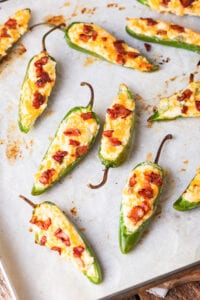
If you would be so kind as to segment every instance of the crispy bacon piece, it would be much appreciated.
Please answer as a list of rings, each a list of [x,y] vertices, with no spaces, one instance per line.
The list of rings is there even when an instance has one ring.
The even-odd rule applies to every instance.
[[[93,31],[91,36],[93,41],[95,41],[98,35],[99,34],[95,31]]]
[[[114,47],[118,54],[125,55],[126,54],[126,50],[124,48],[124,44],[123,46],[124,42],[123,40],[117,40],[113,42]]]
[[[134,174],[130,177],[129,182],[129,186],[132,187],[137,183],[136,178],[136,174]]]
[[[76,140],[70,139],[69,140],[69,145],[75,146],[79,146],[80,144],[80,142]]]
[[[11,18],[9,18],[5,24],[9,29],[16,29],[17,27],[17,21],[15,19]]]
[[[162,5],[167,6],[169,5],[167,4],[171,1],[169,0],[162,0]]]
[[[182,26],[174,24],[172,24],[171,23],[170,28],[180,33],[185,32],[185,28]]]
[[[115,130],[107,130],[103,131],[103,136],[108,137],[112,137],[112,135],[114,131]]]
[[[178,96],[177,99],[179,101],[186,101],[190,98],[193,93],[190,89],[186,89],[181,95],[182,96]]]
[[[157,29],[157,34],[160,35],[166,35],[167,33],[167,31],[165,30],[160,30],[162,29],[158,30]]]
[[[187,7],[191,5],[194,1],[195,0],[180,0],[181,3],[183,7]]]
[[[90,25],[84,24],[83,27],[83,31],[86,35],[91,34],[92,30],[93,32],[93,27]]]
[[[129,217],[134,223],[135,224],[139,221],[144,217],[145,213],[142,207],[140,206],[136,206],[132,208],[128,215],[128,219]]]
[[[36,82],[36,84],[38,87],[42,87],[48,82],[52,82],[52,81],[48,73],[44,71],[42,71],[39,76],[39,78]]]
[[[143,197],[145,199],[151,199],[154,195],[153,189],[149,186],[147,184],[147,186],[139,191],[138,192],[139,196]]]
[[[87,42],[91,37],[93,41],[95,41],[98,35],[98,34],[93,28],[91,25],[84,24],[83,27],[83,33],[79,35],[79,37],[82,41]]]
[[[123,65],[127,62],[126,61],[123,55],[119,54],[118,54],[116,58],[116,62],[121,65]]]
[[[51,157],[60,164],[62,164],[63,161],[65,157],[68,153],[67,151],[63,151],[59,150]]]
[[[81,117],[84,121],[90,119],[94,118],[93,117],[93,116],[92,112],[87,112],[85,113],[81,113]]]
[[[111,109],[109,108],[107,109],[107,113],[108,113],[111,119],[116,119],[120,117],[123,119],[130,115],[133,112],[122,105],[117,103],[113,105]]]
[[[34,96],[33,103],[32,101],[32,105],[35,109],[39,109],[41,105],[45,102],[45,96],[44,96],[40,93],[37,91],[36,91],[33,96]]]
[[[42,246],[44,246],[45,245],[47,241],[47,237],[46,236],[42,236],[42,237],[39,244]]]
[[[80,40],[82,40],[84,42],[88,42],[88,41],[90,38],[90,36],[85,34],[80,34],[79,36]]]
[[[33,64],[37,67],[42,67],[43,65],[47,64],[49,56],[48,58],[48,56],[44,56],[42,57]]]
[[[11,37],[6,28],[2,28],[0,34],[0,38],[7,38]]]
[[[200,111],[200,101],[195,101],[195,105],[197,110]]]
[[[130,51],[126,53],[128,54],[127,55],[128,57],[133,59],[138,57],[139,55],[140,57],[140,54],[136,52],[132,52]]]
[[[188,106],[184,105],[183,106],[181,110],[182,113],[186,114],[188,110]]]
[[[66,246],[70,246],[71,244],[70,240],[67,234],[60,228],[58,228],[55,233],[54,235],[63,242]]]
[[[74,257],[81,258],[82,254],[85,249],[83,246],[78,246],[73,248],[73,253]]]
[[[141,20],[145,20],[146,21],[148,26],[153,26],[157,24],[157,21],[153,20],[155,19],[149,18],[140,18]]]
[[[162,182],[162,177],[158,174],[152,171],[153,172],[148,173],[150,172],[147,172],[143,175],[145,175],[145,179],[150,183],[152,183],[158,186],[159,187],[162,185],[163,181]]]
[[[109,140],[112,146],[120,146],[122,143],[119,139],[112,137],[110,138],[109,139]]]
[[[88,146],[84,145],[82,146],[80,146],[76,148],[76,157],[79,157],[87,153],[88,149]]]
[[[102,37],[102,41],[107,41],[107,37]]]
[[[140,206],[141,206],[145,213],[145,214],[150,211],[151,208],[149,203],[147,201],[143,201]]]
[[[43,172],[39,180],[41,184],[42,183],[44,185],[50,184],[52,180],[53,175],[55,174],[56,170],[52,168],[53,169],[49,169]]]
[[[62,252],[62,249],[60,247],[54,246],[50,248],[52,249],[50,250],[57,251],[59,254],[60,256]]]
[[[45,220],[38,220],[37,216],[33,216],[30,221],[30,223],[35,225],[39,227],[40,229],[44,230],[48,230],[48,229],[52,223],[51,218],[48,218],[48,219],[44,221]]]
[[[64,135],[69,136],[80,136],[81,134],[80,130],[76,128],[69,128],[64,131]]]

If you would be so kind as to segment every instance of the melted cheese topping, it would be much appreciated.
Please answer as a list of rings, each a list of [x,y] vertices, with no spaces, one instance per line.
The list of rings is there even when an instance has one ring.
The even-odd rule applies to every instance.
[[[131,173],[125,186],[123,190],[121,212],[123,216],[124,223],[128,231],[133,232],[137,230],[143,222],[144,222],[152,216],[153,212],[153,208],[155,201],[158,196],[159,192],[159,188],[155,183],[149,182],[150,187],[153,191],[153,197],[147,200],[147,198],[145,201],[147,201],[149,206],[149,210],[148,211],[141,220],[139,220],[136,224],[132,221],[130,217],[128,217],[131,211],[134,207],[142,205],[144,198],[138,194],[138,192],[145,188],[146,184],[145,173],[150,172],[148,173],[152,172],[161,176],[162,179],[162,174],[161,170],[158,169],[152,165],[147,163],[145,163],[136,167]],[[129,182],[130,178],[135,174],[136,182],[134,186],[130,188]]]
[[[106,117],[104,126],[103,130],[113,130],[112,137],[118,139],[122,144],[119,146],[113,146],[110,141],[109,137],[102,136],[100,147],[100,155],[106,160],[115,161],[122,152],[129,141],[131,137],[131,127],[133,126],[135,109],[135,103],[134,99],[130,97],[130,94],[126,85],[125,84],[121,84],[119,89],[119,93],[112,103],[109,109],[112,109],[113,105],[118,104],[122,105],[126,108],[133,112],[125,118],[117,117],[119,118],[113,119],[110,117],[109,113],[106,113]]]
[[[167,5],[165,5],[163,4],[163,0],[147,0],[148,4],[151,8],[156,10],[160,12],[164,12],[171,13],[178,15],[190,14],[193,15],[200,16],[200,4],[199,0],[194,1],[191,5],[187,7],[183,7],[180,0],[173,0],[169,1]]]
[[[16,20],[16,28],[11,28],[7,25],[6,24],[0,25],[0,55],[0,59],[6,55],[9,48],[13,46],[13,44],[17,42],[20,37],[27,31],[29,19],[30,19],[30,10],[28,9],[23,9],[14,13],[14,14],[7,20],[12,19]],[[1,35],[4,30],[6,30],[7,34],[9,35],[9,37],[5,37],[1,36]]]
[[[167,118],[171,119],[176,118],[180,116],[185,117],[199,117],[200,115],[200,110],[197,109],[196,102],[198,103],[200,100],[200,81],[196,82],[194,82],[190,83],[186,90],[183,90],[178,93],[177,93],[170,97],[166,98],[161,98],[160,100],[158,112],[159,112],[159,117],[160,119],[164,118],[168,119]],[[190,90],[192,93],[190,97],[183,100],[182,101],[178,100],[178,99],[182,97],[183,93],[187,90]],[[184,107],[187,107],[187,110],[184,114]]]
[[[197,171],[195,176],[185,191],[182,196],[185,201],[192,202],[200,202],[200,166]]]
[[[138,34],[144,35],[149,37],[158,38],[164,40],[170,40],[179,42],[183,42],[189,44],[196,45],[200,45],[200,33],[194,31],[190,29],[181,27],[184,30],[181,30],[175,29],[176,26],[179,27],[179,25],[159,20],[154,21],[158,23],[154,25],[148,25],[148,19],[132,18],[128,20],[127,25],[129,29]]]
[[[155,67],[150,63],[148,62],[146,58],[140,55],[138,50],[128,46],[126,43],[123,43],[123,47],[126,53],[133,52],[139,54],[136,58],[132,58],[125,54],[123,55],[124,63],[117,62],[117,60],[119,53],[115,48],[113,43],[117,41],[116,38],[102,28],[95,24],[87,23],[75,23],[70,27],[68,31],[68,35],[72,43],[82,48],[92,52],[100,56],[106,60],[115,64],[123,64],[123,66],[136,69],[142,71],[152,71]],[[84,32],[84,26],[92,26],[93,30],[98,34],[95,40],[91,38],[87,41],[83,41],[80,37]]]
[[[42,204],[36,206],[33,213],[33,217],[37,217],[37,219],[41,221],[46,221],[49,217],[51,220],[51,224],[47,230],[43,230],[35,224],[31,224],[31,228],[35,234],[36,242],[39,243],[44,235],[46,237],[46,241],[45,246],[51,249],[54,247],[57,247],[61,249],[61,257],[69,261],[72,261],[80,271],[90,277],[96,276],[96,271],[94,265],[94,258],[87,249],[87,247],[83,240],[73,225],[57,206],[44,201]],[[55,236],[55,232],[60,228],[69,238],[70,242],[70,246],[66,246],[62,240]],[[76,247],[80,247],[80,246],[84,248],[81,257],[77,257],[73,255],[73,248]]]
[[[42,189],[49,185],[42,184],[39,180],[43,172],[52,168],[56,171],[52,179],[51,183],[57,180],[63,171],[77,160],[76,151],[76,146],[70,144],[71,139],[78,141],[81,144],[78,146],[89,146],[92,140],[97,133],[99,129],[99,125],[96,120],[97,119],[91,118],[85,121],[81,116],[82,113],[87,113],[89,109],[85,108],[81,108],[81,110],[75,111],[70,114],[67,118],[62,121],[50,146],[42,161],[38,171],[35,175],[35,181],[34,186],[38,189]],[[60,164],[55,160],[51,157],[59,150],[65,151],[68,153],[65,157],[62,163]],[[66,135],[63,133],[68,129],[72,128],[77,129],[82,133],[78,136],[74,136]]]
[[[27,128],[31,127],[36,119],[40,116],[47,106],[48,98],[50,94],[55,83],[56,77],[56,63],[47,53],[42,51],[37,55],[32,58],[28,67],[26,75],[21,90],[20,96],[19,115],[20,121],[23,126]],[[37,75],[37,68],[34,64],[43,57],[48,57],[47,63],[42,66],[44,72],[47,72],[50,78],[51,82],[46,82],[42,87],[38,87],[36,83],[39,78]],[[33,105],[34,97],[35,92],[39,92],[45,98],[44,103],[40,107],[36,109]]]

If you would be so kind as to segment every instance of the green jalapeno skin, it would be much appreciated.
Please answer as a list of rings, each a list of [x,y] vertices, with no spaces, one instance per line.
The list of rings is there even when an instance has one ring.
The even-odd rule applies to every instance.
[[[188,28],[186,28],[176,24],[158,20],[156,20],[149,18],[131,18],[127,20],[126,32],[130,35],[137,39],[148,42],[156,43],[177,48],[180,48],[198,53],[200,54],[200,44],[196,41],[200,40],[200,33],[194,31]],[[194,45],[191,41],[187,43],[187,39],[191,39],[194,35]],[[164,30],[159,29],[161,25]],[[151,33],[152,28],[155,30]],[[173,34],[170,36],[170,32]]]
[[[133,230],[131,230],[130,224],[131,220],[131,215],[132,209],[129,212],[130,223],[125,212],[128,209],[124,206],[127,206],[126,202],[122,202],[120,208],[120,218],[119,235],[119,239],[120,249],[123,254],[126,254],[132,250],[136,246],[142,235],[148,226],[150,222],[156,211],[159,198],[163,188],[165,176],[164,177],[164,172],[160,166],[154,163],[148,162],[144,162],[137,165],[132,171],[130,175],[126,186],[123,192],[123,195],[128,189],[133,187],[128,187],[128,183],[130,185],[131,179],[135,171],[139,170],[138,174],[142,174],[142,178],[146,172],[150,174],[153,172],[155,179],[157,175],[157,181],[158,186],[156,187],[157,191],[156,197],[151,201],[151,205],[148,204],[148,199],[144,198],[143,202],[138,201],[138,205],[136,205],[137,210],[142,209],[142,205],[146,206],[146,213],[150,216],[144,216],[145,220],[139,220],[139,225]],[[127,226],[127,224],[129,224],[130,229]],[[143,184],[144,189],[146,184]],[[142,192],[141,193],[145,195],[145,192]],[[137,175],[135,179],[137,182]],[[143,190],[141,184],[141,191]],[[150,183],[151,185],[154,184],[155,183]],[[147,192],[146,191],[148,197],[148,190]],[[149,208],[149,213],[147,210]],[[140,170],[141,167],[141,172]],[[155,185],[154,188],[155,190]]]
[[[158,108],[153,115],[149,117],[148,121],[156,121],[175,120],[173,119],[184,117],[182,118],[195,117],[200,117],[200,103],[199,99],[200,93],[200,81],[195,82],[193,81],[191,82],[190,82],[186,89],[180,91],[180,92],[176,93],[170,97],[160,99],[159,107]]]
[[[32,190],[32,195],[38,195],[43,193],[64,176],[68,174],[88,153],[94,144],[98,134],[100,128],[100,124],[98,116],[92,111],[92,106],[90,102],[87,107],[76,107],[71,109],[65,116],[61,122],[49,147],[46,153],[43,158],[38,171],[35,175],[35,181]]]
[[[30,221],[31,225],[31,229],[35,236],[35,243],[36,243],[42,246],[45,246],[51,250],[57,251],[62,258],[68,261],[72,261],[79,271],[89,279],[92,283],[97,284],[102,283],[102,274],[101,270],[100,265],[91,247],[85,239],[75,226],[70,220],[61,210],[58,206],[51,202],[47,201],[43,202],[39,204],[35,204],[24,196],[20,195],[23,200],[33,207],[32,217]]]
[[[154,65],[148,61],[145,57],[140,54],[138,50],[128,46],[124,41],[118,40],[109,33],[102,28],[95,24],[91,23],[73,22],[68,27],[65,31],[65,37],[66,41],[71,48],[96,57],[103,60],[119,65],[129,68],[144,72],[150,72],[158,70],[158,66]],[[104,47],[104,44],[110,46],[108,47]],[[77,31],[74,29],[77,28]]]
[[[31,10],[28,8],[24,9],[22,9],[17,11],[2,25],[0,25],[0,42],[1,46],[0,53],[0,61],[7,55],[12,48],[22,36],[26,33],[28,29],[28,25],[31,15]]]
[[[196,174],[193,178],[189,184],[186,189],[179,198],[175,201],[173,205],[174,209],[178,210],[179,211],[187,211],[196,208],[200,206],[200,197],[199,193],[200,187],[200,171],[199,167]],[[192,198],[196,200],[192,202]],[[190,199],[190,200],[188,199],[189,197]]]

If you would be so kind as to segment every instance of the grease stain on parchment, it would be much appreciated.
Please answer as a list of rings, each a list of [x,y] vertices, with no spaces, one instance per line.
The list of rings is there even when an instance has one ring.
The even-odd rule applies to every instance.
[[[87,57],[83,64],[84,67],[87,67],[91,65],[97,61],[98,59],[94,57]]]
[[[46,16],[44,19],[44,22],[50,25],[57,26],[63,23],[67,24],[66,23],[66,18],[62,15],[48,15],[50,16]]]

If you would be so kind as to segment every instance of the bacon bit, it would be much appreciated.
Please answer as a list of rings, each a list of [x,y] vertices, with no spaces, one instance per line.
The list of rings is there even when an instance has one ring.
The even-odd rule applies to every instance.
[[[128,219],[129,217],[135,224],[139,221],[144,217],[145,213],[142,207],[138,206],[134,206],[136,207],[133,207],[128,215]]]
[[[182,113],[186,114],[188,110],[188,106],[184,105],[183,106],[181,110]]]
[[[168,3],[171,1],[169,0],[163,0],[162,3],[164,6],[168,6]]]
[[[34,93],[34,99],[32,103],[32,105],[35,109],[39,109],[41,105],[45,102],[45,96],[44,96],[40,93],[37,91]]]
[[[194,81],[194,75],[195,74],[191,73],[189,79],[189,83],[195,82]]]
[[[93,31],[91,36],[93,41],[95,41],[98,35],[99,34],[95,31]]]
[[[47,64],[49,57],[48,56],[44,56],[42,57],[34,63],[34,66],[37,67],[41,67],[46,64]]]
[[[174,24],[170,25],[170,28],[180,33],[185,32],[185,28],[182,26]]]
[[[2,38],[6,38],[9,37],[7,38],[11,37],[6,28],[2,28],[0,33],[0,37]]]
[[[67,234],[60,228],[58,228],[55,233],[54,235],[63,242],[66,246],[70,246],[71,244],[70,240]]]
[[[91,34],[92,30],[93,32],[93,27],[90,25],[84,24],[83,27],[83,31],[86,35]]]
[[[187,7],[191,5],[194,1],[195,0],[180,0],[180,1],[183,6],[183,7]]]
[[[117,40],[113,42],[114,47],[117,52],[117,53],[122,55],[126,54],[126,50],[125,50],[123,45],[124,43],[124,41],[122,40]]]
[[[190,89],[186,89],[181,95],[182,96],[178,96],[177,99],[179,101],[186,101],[190,98],[193,93]]]
[[[195,101],[195,105],[197,110],[200,111],[200,101]]]
[[[79,157],[87,153],[88,149],[88,146],[84,145],[83,146],[77,147],[76,152],[76,157]]]
[[[121,65],[124,65],[126,62],[125,58],[121,55],[119,53],[116,58],[116,62]]]
[[[119,146],[123,143],[121,141],[116,138],[111,138],[113,137],[109,138],[109,140],[112,146]]]
[[[115,130],[106,130],[104,131],[103,132],[103,136],[107,137],[111,137],[114,131]]]
[[[143,201],[140,206],[141,206],[145,213],[147,213],[150,209],[150,205],[147,201]]]
[[[141,189],[138,193],[139,195],[145,199],[150,199],[154,196],[153,189],[149,186],[144,187],[146,188]]]
[[[80,142],[76,140],[70,139],[69,140],[69,145],[75,146],[79,146],[80,144]]]
[[[146,43],[144,43],[144,46],[147,52],[151,51],[152,46],[150,44]]]
[[[37,216],[33,216],[30,221],[30,223],[35,225],[39,227],[40,229],[44,230],[48,230],[48,229],[52,223],[51,218],[48,218],[48,219],[44,221],[42,220],[38,220]]]
[[[79,36],[80,40],[82,40],[84,42],[88,42],[88,41],[90,38],[91,37],[85,34],[80,34]]]
[[[153,26],[157,24],[157,21],[153,20],[155,19],[149,18],[139,18],[142,20],[146,21],[148,26]]]
[[[130,115],[133,112],[122,105],[117,103],[113,105],[111,109],[109,108],[107,109],[107,113],[109,114],[111,119],[116,119],[120,117],[123,119]]]
[[[133,174],[129,180],[129,186],[132,187],[137,183],[136,178],[136,174]]]
[[[39,76],[40,78],[36,81],[36,85],[39,87],[43,87],[47,82],[52,82],[51,78],[50,78],[48,73],[43,71],[42,71],[40,75]]]
[[[5,24],[9,29],[16,29],[17,25],[17,21],[15,19],[11,18],[10,19],[9,18]]]
[[[140,54],[136,52],[130,52],[132,51],[128,52],[127,51],[127,55],[129,58],[133,58],[133,59],[138,57],[139,55],[140,57]]]
[[[50,248],[52,249],[50,250],[57,251],[59,254],[60,256],[62,252],[62,249],[60,247],[54,246]]]
[[[52,180],[52,178],[56,171],[54,170],[56,169],[51,168],[53,169],[49,169],[43,172],[39,180],[41,184],[42,183],[44,185],[50,184]]]
[[[160,35],[166,35],[167,33],[167,31],[165,30],[157,30],[157,34]]]
[[[102,41],[107,41],[107,37],[102,37]]]
[[[85,248],[81,246],[76,246],[78,247],[74,247],[73,250],[73,255],[76,257],[80,258],[81,257],[83,252],[85,249]]]
[[[64,131],[64,135],[69,136],[67,135],[72,136],[80,136],[81,134],[80,130],[76,128],[69,128]]]
[[[154,184],[158,186],[158,187],[162,186],[163,181],[161,176],[158,174],[154,172],[150,172],[150,173],[147,172],[143,175],[145,175],[145,179],[149,182]]]
[[[62,164],[63,161],[65,157],[68,153],[67,151],[63,151],[59,150],[51,157],[60,164]]]
[[[39,244],[42,246],[44,246],[45,245],[47,241],[47,237],[46,236],[42,236],[42,237]]]
[[[85,113],[81,113],[81,117],[84,121],[90,119],[94,118],[93,117],[93,116],[92,112],[87,112]]]

